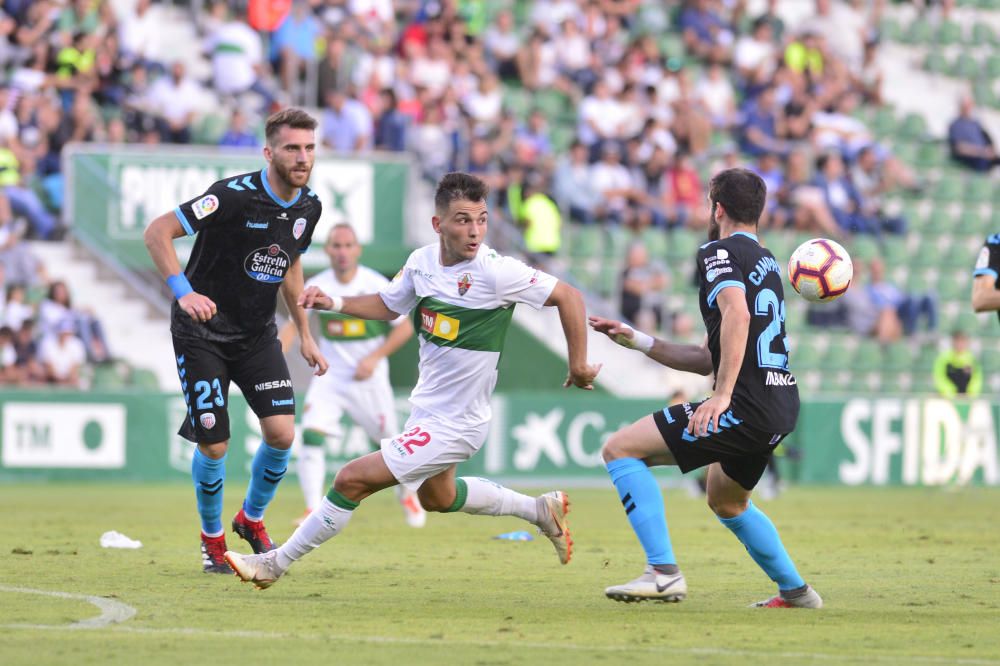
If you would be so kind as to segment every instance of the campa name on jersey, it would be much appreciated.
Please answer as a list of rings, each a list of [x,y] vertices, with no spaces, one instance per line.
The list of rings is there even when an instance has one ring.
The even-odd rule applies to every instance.
[[[320,329],[324,338],[328,340],[341,341],[353,341],[366,340],[381,336],[386,335],[390,326],[388,322],[378,321],[368,321],[351,317],[338,313],[320,312]]]

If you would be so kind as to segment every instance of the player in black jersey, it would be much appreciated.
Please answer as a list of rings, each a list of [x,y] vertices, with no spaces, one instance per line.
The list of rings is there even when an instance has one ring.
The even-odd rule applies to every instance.
[[[660,488],[648,467],[658,465],[677,465],[684,473],[708,464],[707,499],[715,515],[737,536],[760,567],[778,584],[779,594],[753,606],[820,608],[823,600],[798,574],[770,520],[749,499],[766,466],[770,453],[795,426],[800,406],[795,378],[790,372],[784,326],[785,310],[780,266],[756,238],[757,223],[765,202],[766,188],[760,176],[743,169],[730,169],[717,174],[710,183],[711,220],[710,241],[697,252],[697,268],[700,279],[700,305],[708,336],[702,346],[676,344],[653,338],[618,321],[590,317],[591,326],[626,347],[638,349],[665,366],[705,375],[715,373],[714,394],[703,402],[677,404],[646,417],[616,432],[605,443],[601,451],[629,520],[647,555],[647,567],[642,576],[628,583],[607,588],[606,596],[621,601],[679,601],[686,597],[687,586],[671,547]]]
[[[972,297],[972,304],[975,312],[996,311],[1000,319],[1000,233],[991,235],[987,238],[975,264]]]
[[[279,290],[300,334],[302,355],[319,375],[328,367],[309,331],[305,311],[296,304],[304,282],[300,256],[308,249],[322,206],[307,184],[314,162],[316,120],[300,109],[285,109],[266,120],[265,169],[226,178],[213,184],[204,194],[155,219],[143,234],[149,253],[174,294],[171,329],[179,376],[188,411],[178,434],[197,444],[191,466],[202,527],[203,571],[213,573],[232,573],[223,556],[227,548],[221,521],[225,459],[229,437],[228,392],[230,380],[236,382],[259,420],[263,439],[252,462],[251,478],[243,506],[232,522],[233,530],[260,553],[275,548],[262,523],[263,514],[286,470],[294,432],[295,401],[289,373],[278,339],[274,317]],[[172,240],[185,235],[198,235],[186,270],[182,274]]]

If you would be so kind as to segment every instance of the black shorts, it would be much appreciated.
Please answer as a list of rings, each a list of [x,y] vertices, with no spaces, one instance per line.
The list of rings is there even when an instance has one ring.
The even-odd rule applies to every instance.
[[[230,379],[238,385],[249,405],[258,418],[275,415],[295,413],[295,401],[289,371],[278,339],[269,333],[256,339],[236,342],[218,342],[195,338],[172,336],[179,376],[187,407],[187,415],[177,434],[192,442],[209,444],[228,440],[230,436],[230,424],[228,412],[228,394]]]
[[[654,420],[664,440],[682,472],[685,473],[718,461],[724,472],[747,490],[752,490],[763,475],[770,455],[786,434],[767,433],[745,423],[734,415],[731,409],[724,413],[720,420],[718,431],[699,438],[686,432],[690,417],[702,402],[677,404],[653,414]]]

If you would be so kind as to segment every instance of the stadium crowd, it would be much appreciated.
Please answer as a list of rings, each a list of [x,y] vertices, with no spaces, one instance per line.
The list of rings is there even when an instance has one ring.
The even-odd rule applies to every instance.
[[[493,210],[524,226],[527,252],[542,258],[559,250],[565,224],[619,226],[634,230],[707,227],[706,176],[721,166],[746,165],[766,179],[770,194],[762,227],[808,230],[834,237],[905,233],[906,220],[885,213],[882,197],[895,188],[920,188],[921,182],[859,118],[857,108],[882,103],[877,31],[883,1],[811,0],[815,9],[795,25],[785,23],[774,0],[758,15],[749,15],[746,0],[498,0],[320,0],[159,3],[148,0],[3,0],[0,16],[0,64],[8,74],[0,91],[0,259],[5,271],[4,340],[22,338],[17,302],[48,287],[44,267],[33,264],[28,253],[9,250],[21,238],[59,238],[62,199],[61,150],[70,142],[212,143],[222,146],[259,146],[261,118],[288,103],[319,107],[323,144],[336,152],[410,151],[430,181],[453,169],[480,175],[491,186]],[[194,49],[155,49],[164,21],[184,17],[199,40]],[[73,327],[94,361],[108,351],[87,341],[101,338],[78,318]],[[47,334],[34,314],[36,335]]]

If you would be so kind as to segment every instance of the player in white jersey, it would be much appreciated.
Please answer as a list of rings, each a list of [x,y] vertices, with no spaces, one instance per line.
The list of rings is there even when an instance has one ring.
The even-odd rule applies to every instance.
[[[341,422],[344,412],[376,443],[399,431],[387,359],[413,336],[413,325],[403,316],[391,322],[362,320],[338,313],[318,311],[320,349],[331,365],[326,375],[313,379],[306,394],[302,422],[302,446],[298,453],[297,471],[306,504],[306,515],[319,507],[324,491],[326,445],[336,452],[341,449],[345,433]],[[361,249],[354,228],[342,222],[331,229],[324,248],[332,266],[310,279],[305,286],[316,286],[329,295],[351,296],[377,292],[390,283],[378,272],[359,264]],[[422,527],[426,521],[426,514],[414,492],[400,486],[397,493],[408,524],[413,527]],[[295,329],[289,321],[279,336],[286,352],[294,339]]]
[[[576,289],[512,258],[502,257],[482,243],[487,229],[487,186],[475,176],[452,172],[438,184],[432,223],[440,242],[414,251],[390,285],[378,293],[355,297],[328,296],[315,286],[305,290],[301,306],[340,312],[365,319],[390,321],[402,313],[412,313],[420,340],[419,380],[410,397],[413,410],[401,434],[381,442],[381,450],[356,459],[341,468],[319,510],[311,513],[283,546],[263,556],[227,552],[225,557],[240,578],[262,589],[271,586],[294,562],[343,530],[360,502],[377,491],[400,484],[416,491],[425,510],[519,517],[535,525],[552,542],[563,565],[572,557],[572,542],[566,519],[569,498],[560,490],[531,498],[482,478],[456,478],[456,464],[472,457],[485,442],[491,416],[490,398],[496,383],[499,357],[515,304],[525,303],[533,307],[554,306],[558,309],[568,349],[569,373],[564,385],[591,390],[600,366],[587,363],[587,333],[583,299]]]

